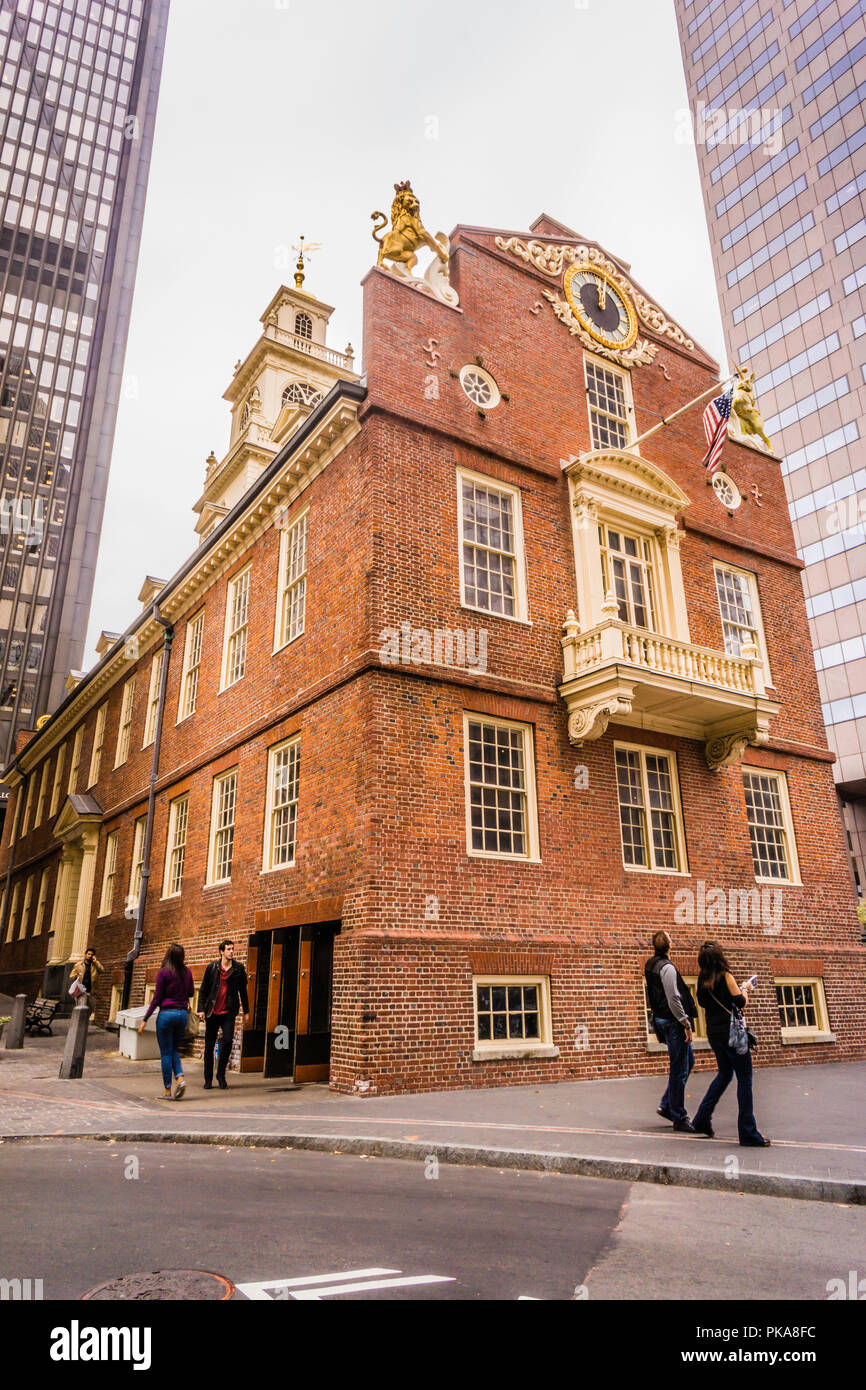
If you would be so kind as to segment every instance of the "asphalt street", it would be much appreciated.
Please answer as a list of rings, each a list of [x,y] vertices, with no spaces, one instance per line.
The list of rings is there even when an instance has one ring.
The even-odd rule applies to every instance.
[[[746,1270],[750,1299],[826,1300],[828,1281],[866,1268],[866,1212],[863,1208],[547,1174],[261,1148],[244,1150],[151,1144],[137,1146],[56,1139],[0,1146],[0,1183],[4,1194],[0,1278],[42,1278],[45,1299],[76,1299],[109,1279],[160,1270],[208,1270],[242,1288],[234,1298],[474,1300],[742,1299]]]

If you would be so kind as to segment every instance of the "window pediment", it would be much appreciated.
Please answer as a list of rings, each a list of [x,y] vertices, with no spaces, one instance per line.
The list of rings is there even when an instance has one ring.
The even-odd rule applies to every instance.
[[[631,452],[619,450],[598,450],[570,460],[562,468],[572,484],[575,494],[594,500],[600,507],[611,507],[657,525],[670,524],[674,516],[690,505],[690,498],[661,468]]]

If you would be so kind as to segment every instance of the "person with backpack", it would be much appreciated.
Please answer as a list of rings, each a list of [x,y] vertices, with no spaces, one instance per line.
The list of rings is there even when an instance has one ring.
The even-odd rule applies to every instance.
[[[191,972],[185,964],[185,952],[182,946],[175,943],[169,947],[157,976],[154,995],[137,1032],[142,1033],[151,1014],[158,1008],[159,1012],[156,1028],[160,1052],[164,1092],[165,1100],[180,1100],[185,1090],[185,1082],[179,1048],[185,1036],[189,1018],[189,1001],[194,992],[194,984]],[[172,1096],[172,1073],[176,1079],[176,1089]]]
[[[669,956],[673,940],[668,932],[659,930],[652,937],[654,956],[645,963],[644,969],[648,1002],[657,1038],[667,1046],[669,1057],[669,1082],[656,1113],[671,1121],[676,1132],[695,1133],[685,1106],[685,1087],[694,1064],[692,1023],[698,1012],[693,996]]]
[[[708,1039],[716,1058],[718,1071],[701,1102],[693,1123],[694,1130],[711,1138],[715,1136],[711,1122],[714,1109],[735,1074],[737,1082],[739,1145],[746,1147],[769,1147],[772,1141],[763,1137],[757,1127],[753,1109],[753,1071],[749,1036],[742,1018],[754,981],[738,986],[719,943],[706,941],[699,952],[698,1002],[705,1011]]]

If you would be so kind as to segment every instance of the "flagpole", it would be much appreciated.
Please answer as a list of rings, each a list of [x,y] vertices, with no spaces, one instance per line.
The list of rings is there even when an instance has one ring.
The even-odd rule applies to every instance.
[[[634,441],[626,446],[626,451],[630,451],[663,428],[671,423],[677,418],[695,405],[728,385],[734,378],[733,373],[729,377],[720,382],[715,383],[704,392],[679,409],[671,416],[663,419],[657,424]]]

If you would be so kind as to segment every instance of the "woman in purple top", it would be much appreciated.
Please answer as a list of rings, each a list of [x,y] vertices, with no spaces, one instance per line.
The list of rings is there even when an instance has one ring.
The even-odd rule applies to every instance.
[[[185,965],[185,953],[182,945],[174,944],[169,947],[157,976],[154,996],[138,1031],[143,1032],[150,1016],[156,1009],[160,1010],[156,1026],[165,1091],[163,1098],[167,1100],[179,1100],[184,1093],[185,1085],[179,1047],[185,1035],[189,1013],[189,1000],[195,991],[191,972]],[[177,1079],[176,1093],[172,1096],[172,1072]]]

